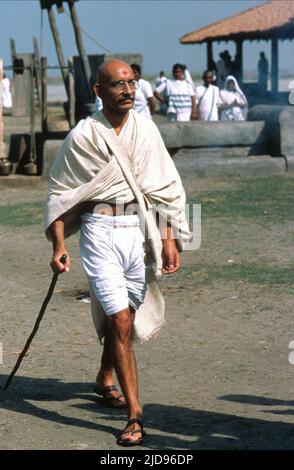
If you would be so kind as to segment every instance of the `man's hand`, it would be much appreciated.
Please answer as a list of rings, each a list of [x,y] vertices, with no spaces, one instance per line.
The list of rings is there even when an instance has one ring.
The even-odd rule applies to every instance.
[[[66,247],[64,243],[64,220],[62,216],[57,219],[51,224],[50,229],[53,245],[53,255],[51,260],[50,265],[52,269],[55,274],[60,274],[64,272],[70,272],[70,259],[68,255]],[[66,259],[62,260],[63,255],[66,255]]]
[[[176,244],[175,240],[167,239],[163,240],[162,239],[163,247],[162,255],[163,261],[163,266],[162,270],[163,274],[170,274],[174,273],[178,271],[180,267],[180,257]]]
[[[60,247],[55,249],[50,263],[51,268],[55,274],[60,274],[64,272],[69,272],[70,270],[70,259],[66,249],[65,246],[64,247]],[[65,254],[67,259],[63,262],[62,258]]]

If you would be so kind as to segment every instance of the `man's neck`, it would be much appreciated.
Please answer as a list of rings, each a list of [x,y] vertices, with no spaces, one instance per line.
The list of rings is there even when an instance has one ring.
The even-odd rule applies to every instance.
[[[125,113],[116,113],[110,112],[107,110],[103,108],[102,111],[104,115],[109,122],[113,127],[117,135],[119,135],[124,125],[128,119],[129,115],[129,110]]]

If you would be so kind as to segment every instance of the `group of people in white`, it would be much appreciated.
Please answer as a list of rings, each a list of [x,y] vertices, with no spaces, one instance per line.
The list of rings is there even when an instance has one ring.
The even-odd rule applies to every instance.
[[[246,120],[248,109],[248,102],[238,83],[237,79],[232,75],[224,76],[224,84],[222,89],[215,85],[215,73],[207,69],[203,75],[203,84],[199,86],[195,86],[190,73],[186,66],[177,62],[172,68],[173,79],[168,79],[162,70],[155,82],[155,88],[154,92],[151,85],[148,81],[141,78],[141,67],[137,64],[131,64],[131,65],[137,84],[136,94],[134,104],[134,110],[148,118],[152,119],[155,109],[156,98],[160,103],[160,112],[166,115],[169,122],[197,120],[208,121],[242,121]],[[101,110],[101,103],[96,100],[96,109]]]
[[[137,86],[134,107],[135,111],[151,119],[156,107],[156,98],[160,103],[160,113],[166,115],[169,122],[194,120],[213,121],[245,121],[248,110],[248,102],[238,83],[236,76],[231,73],[232,70],[238,70],[235,63],[231,61],[227,50],[220,54],[220,59],[215,65],[215,70],[206,70],[203,75],[203,84],[196,87],[187,67],[180,63],[174,64],[172,71],[173,79],[168,79],[162,70],[155,81],[155,87],[154,92],[150,83],[141,77],[141,67],[137,64],[131,64]],[[258,66],[259,76],[258,80],[260,91],[265,93],[268,74],[268,62],[263,51],[261,52]],[[9,79],[4,73],[2,83],[2,103],[4,108],[12,108],[11,84]],[[96,96],[96,111],[100,111],[102,107],[102,101]]]
[[[171,122],[176,121],[187,121],[191,120],[216,121],[220,120],[227,121],[242,121],[246,120],[248,109],[248,102],[238,83],[237,79],[232,75],[225,76],[224,84],[222,89],[215,85],[215,75],[213,71],[206,70],[203,75],[203,85],[195,86],[190,74],[184,65],[178,63],[173,66],[173,79],[167,79],[162,71],[156,81],[154,95],[166,108],[167,120]]]

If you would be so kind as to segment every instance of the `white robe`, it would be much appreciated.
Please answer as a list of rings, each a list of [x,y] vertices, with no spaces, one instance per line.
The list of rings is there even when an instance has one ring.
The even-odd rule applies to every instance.
[[[220,91],[220,99],[221,105],[230,107],[221,111],[221,121],[242,121],[246,120],[248,111],[248,104],[247,100],[238,83],[235,77],[230,74],[226,79],[224,89]],[[235,90],[228,90],[227,85],[228,81],[233,81],[235,85]],[[236,102],[236,106],[229,106]]]
[[[78,207],[81,202],[90,200],[105,201],[110,203],[129,202],[136,197],[139,202],[135,188],[131,181],[133,175],[129,175],[128,157],[132,168],[131,173],[135,176],[140,190],[148,201],[149,206],[153,204],[161,204],[159,212],[164,218],[171,217],[171,223],[179,235],[178,245],[181,250],[190,237],[189,229],[185,216],[185,193],[178,173],[173,162],[166,149],[156,125],[150,120],[130,110],[128,120],[118,136],[101,111],[80,122],[69,134],[65,140],[51,169],[49,181],[49,190],[45,220],[46,235],[50,239],[49,227],[60,215],[65,215],[65,238],[79,229],[80,217]],[[138,339],[143,341],[154,335],[164,323],[163,312],[163,300],[154,277],[151,273],[145,301],[136,313],[135,332]],[[94,321],[100,339],[104,336],[105,318],[101,312],[101,308],[91,292],[91,308]],[[153,252],[156,265],[160,267],[161,246],[156,245]],[[139,214],[144,217],[144,207]]]
[[[198,107],[199,114],[200,120],[205,121],[217,121],[218,119],[219,90],[219,88],[211,84],[207,87],[203,85],[196,87],[196,103]]]

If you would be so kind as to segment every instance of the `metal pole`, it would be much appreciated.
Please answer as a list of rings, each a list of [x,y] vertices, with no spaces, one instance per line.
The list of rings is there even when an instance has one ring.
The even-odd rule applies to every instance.
[[[78,50],[81,60],[84,77],[88,93],[89,102],[93,102],[93,93],[91,85],[91,71],[86,51],[84,47],[81,33],[78,18],[74,4],[72,0],[68,0],[68,3],[75,35],[76,42]]]

